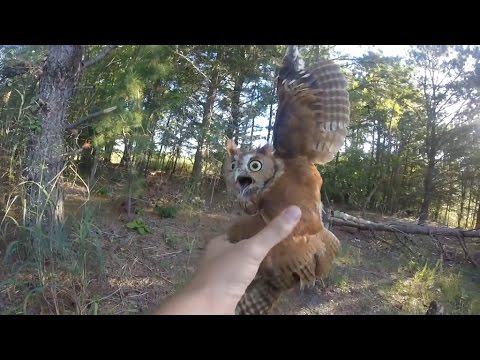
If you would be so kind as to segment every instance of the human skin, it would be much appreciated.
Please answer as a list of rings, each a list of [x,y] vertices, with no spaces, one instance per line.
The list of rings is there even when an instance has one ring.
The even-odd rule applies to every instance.
[[[226,234],[213,238],[208,244],[206,253],[197,271],[189,284],[183,289],[168,299],[152,313],[158,315],[234,315],[236,306],[245,292],[248,286],[254,278],[261,263],[271,248],[289,235],[298,223],[301,216],[301,211],[296,205],[287,208],[275,218],[260,232],[248,239],[232,244],[226,240]]]

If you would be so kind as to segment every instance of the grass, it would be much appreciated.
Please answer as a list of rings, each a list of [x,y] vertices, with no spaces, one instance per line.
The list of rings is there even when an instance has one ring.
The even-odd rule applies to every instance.
[[[175,218],[178,212],[178,207],[177,207],[173,205],[168,205],[170,206],[161,206],[155,207],[155,212],[162,218]]]
[[[444,266],[442,262],[428,260],[398,251],[380,252],[375,244],[353,238],[348,241],[342,238],[342,248],[333,268],[326,281],[330,289],[337,293],[350,296],[356,296],[361,304],[365,296],[370,298],[370,305],[361,305],[365,308],[357,310],[362,312],[371,313],[374,306],[379,307],[381,313],[416,314],[425,314],[429,303],[434,300],[444,305],[446,314],[480,314],[480,287],[471,280],[478,275],[478,271],[470,269],[469,266]],[[343,303],[341,298],[338,303]],[[373,304],[374,298],[377,304]]]
[[[74,314],[137,313],[183,287],[191,277],[203,243],[220,232],[229,215],[208,206],[209,191],[171,180],[169,186],[173,183],[176,187],[168,193],[160,193],[163,201],[157,209],[147,209],[142,217],[152,230],[151,236],[142,236],[138,230],[131,231],[122,223],[112,202],[105,198],[121,192],[107,186],[105,193],[100,185],[91,195],[91,199],[74,215],[71,207],[68,213],[75,217],[64,230],[51,240],[41,237],[42,251],[29,259],[20,261],[21,253],[35,255],[33,251],[24,251],[29,245],[25,242],[19,242],[8,250],[9,259],[19,264],[0,284],[0,302],[10,304],[2,309],[2,313],[29,314]],[[340,234],[342,249],[329,276],[325,280],[326,286],[318,297],[318,305],[314,296],[310,307],[318,312],[358,314],[378,313],[424,314],[429,301],[434,299],[444,304],[446,314],[480,314],[479,287],[470,280],[476,273],[457,263],[451,268],[443,266],[439,263],[422,261],[384,243],[378,243],[367,233],[364,238],[356,239],[356,235]],[[103,207],[95,213],[89,206],[96,202]],[[5,223],[0,226],[1,231],[7,231]],[[426,254],[435,249],[424,247]],[[336,307],[329,302],[339,303]],[[21,197],[15,203],[21,204]],[[71,193],[68,201],[72,201]]]
[[[457,270],[445,269],[440,262],[432,266],[427,263],[423,264],[417,263],[410,263],[407,268],[400,268],[399,272],[404,274],[405,277],[397,280],[388,292],[392,300],[401,303],[403,310],[408,313],[415,314],[425,314],[425,308],[431,301],[436,300],[443,304],[447,314],[480,314],[480,288],[473,285],[468,279],[468,273],[463,273]]]
[[[5,310],[5,312],[25,314],[32,313],[43,313],[60,314],[67,313],[86,314],[90,305],[89,296],[92,273],[102,273],[104,263],[102,245],[100,239],[94,229],[93,222],[96,215],[93,208],[84,203],[79,214],[66,214],[65,222],[48,228],[40,221],[35,224],[28,224],[16,215],[16,239],[9,242],[6,248],[3,264],[10,268],[11,276],[6,280],[0,282],[0,292],[4,294],[22,294],[23,298],[21,305]],[[26,209],[25,188],[17,185],[17,201],[21,206],[20,213],[26,214],[28,210],[37,212],[30,215],[30,219],[41,219],[47,205]],[[13,219],[12,206],[8,204],[2,222],[1,230],[5,231],[5,219]],[[48,194],[49,189],[42,188],[40,184],[32,184],[41,192]]]

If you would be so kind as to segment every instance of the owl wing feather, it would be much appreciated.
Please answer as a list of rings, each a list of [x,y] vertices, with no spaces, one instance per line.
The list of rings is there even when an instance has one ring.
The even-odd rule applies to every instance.
[[[318,164],[324,164],[332,160],[344,142],[350,119],[350,105],[346,80],[339,66],[328,60],[321,60],[309,70],[303,70],[303,64],[295,47],[289,46],[282,67],[279,72],[277,87],[279,103],[273,130],[273,145],[278,156],[285,158],[305,156],[312,162]]]
[[[279,72],[277,87],[279,102],[273,133],[274,158],[281,158],[282,169],[269,191],[262,192],[256,215],[244,218],[229,229],[228,234],[229,241],[236,242],[249,237],[250,233],[264,226],[286,206],[293,204],[302,207],[302,219],[292,234],[274,247],[263,261],[255,278],[238,304],[236,310],[236,314],[267,314],[284,292],[298,285],[303,286],[315,283],[316,279],[327,275],[340,249],[340,242],[336,236],[322,225],[321,206],[319,188],[323,182],[313,164],[324,164],[332,160],[345,140],[350,114],[350,106],[346,80],[338,66],[327,60],[322,60],[309,70],[305,69],[297,47],[289,45],[282,67]],[[292,174],[304,173],[303,182],[291,181]]]

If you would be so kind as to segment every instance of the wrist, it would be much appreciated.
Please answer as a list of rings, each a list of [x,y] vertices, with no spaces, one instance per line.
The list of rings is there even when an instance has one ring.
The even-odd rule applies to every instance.
[[[194,281],[170,299],[165,302],[155,313],[159,315],[234,315],[235,311],[236,303],[223,293],[219,292],[218,290]]]
[[[194,307],[199,314],[220,315],[234,315],[236,306],[238,301],[233,300],[228,291],[226,291],[223,287],[213,286],[209,283],[198,282],[194,280],[186,288],[182,295],[186,298],[189,298],[191,302],[195,304]]]

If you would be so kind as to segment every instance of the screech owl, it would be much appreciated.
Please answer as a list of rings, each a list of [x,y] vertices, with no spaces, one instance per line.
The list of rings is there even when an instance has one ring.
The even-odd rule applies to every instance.
[[[322,205],[320,193],[323,180],[315,165],[327,163],[332,160],[344,142],[350,118],[350,105],[346,80],[337,64],[323,59],[306,71],[296,46],[288,46],[277,80],[278,106],[273,131],[273,143],[251,151],[241,151],[231,139],[227,140],[226,148],[228,155],[225,167],[226,182],[236,190],[239,203],[246,215],[235,221],[227,231],[228,242],[237,242],[255,235],[288,206],[297,205],[302,209],[302,216],[292,234],[273,248],[262,263],[256,276],[237,306],[236,314],[267,314],[282,292],[298,285],[314,284],[315,280],[329,273],[333,260],[340,248],[340,243],[336,236],[324,227],[322,220]]]

